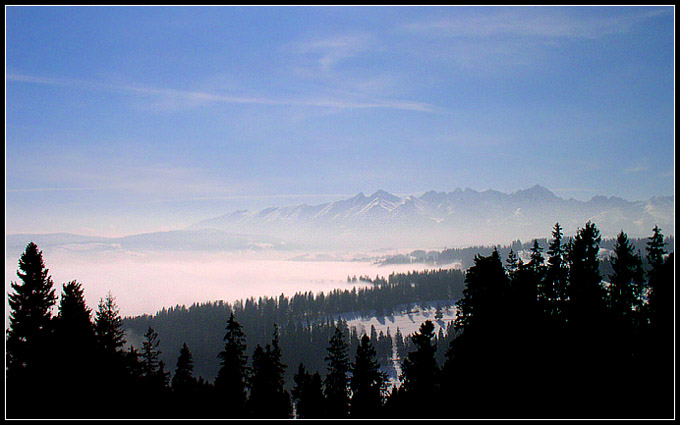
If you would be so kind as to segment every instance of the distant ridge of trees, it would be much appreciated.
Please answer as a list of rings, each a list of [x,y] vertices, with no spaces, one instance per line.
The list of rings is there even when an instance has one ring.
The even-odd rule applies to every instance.
[[[479,255],[488,256],[496,249],[501,257],[506,258],[512,250],[515,254],[521,251],[530,251],[535,240],[543,247],[548,247],[549,241],[546,237],[523,242],[518,239],[507,245],[491,246],[485,245],[473,246],[462,248],[451,248],[440,250],[415,250],[407,254],[390,255],[380,261],[380,265],[399,264],[414,264],[445,265],[460,262],[462,270],[466,270],[473,266],[475,256]],[[613,251],[616,242],[616,238],[602,239],[599,246],[603,252]],[[647,238],[629,238],[630,243],[634,246],[634,249],[644,252],[647,242]],[[674,246],[674,236],[669,236],[664,239],[665,246]],[[608,263],[608,257],[601,258],[602,263]],[[647,261],[646,257],[642,257],[643,263]]]
[[[564,240],[561,227],[556,223],[545,257],[539,240],[532,243],[530,258],[526,262],[510,251],[504,263],[498,250],[477,257],[465,274],[463,296],[455,303],[459,313],[446,334],[435,335],[432,321],[426,320],[415,334],[405,339],[398,333],[388,339],[402,358],[400,384],[387,393],[384,374],[380,371],[381,339],[374,330],[360,337],[344,321],[321,317],[320,313],[363,303],[339,290],[327,304],[325,296],[299,296],[298,302],[313,301],[318,322],[302,308],[296,316],[287,297],[248,300],[231,306],[228,317],[223,317],[218,343],[222,349],[212,359],[220,368],[215,383],[194,376],[194,355],[186,342],[173,355],[178,355],[173,377],[161,359],[163,335],[146,322],[141,351],[127,344],[126,335],[115,299],[110,293],[99,302],[94,318],[85,303],[83,287],[75,281],[63,285],[56,316],[51,311],[57,300],[52,282],[36,244],[29,243],[19,262],[19,283],[11,282],[10,325],[7,331],[6,408],[8,418],[521,418],[672,418],[674,414],[674,252],[668,252],[660,229],[655,227],[642,252],[621,231],[612,249],[610,274],[602,275],[599,230],[590,221],[571,238]],[[438,290],[453,291],[459,276],[439,271],[396,277],[363,292],[362,296],[383,290],[386,295],[413,297],[424,295],[427,284]],[[298,351],[304,338],[321,348],[295,365],[287,363],[285,353]],[[254,329],[266,342],[251,344],[244,329]],[[246,326],[240,322],[265,318],[270,321]],[[166,317],[187,320],[187,309],[177,309],[182,315]],[[293,369],[294,375],[287,389],[285,371]],[[207,304],[223,311],[224,304]],[[288,319],[282,327],[277,320]]]

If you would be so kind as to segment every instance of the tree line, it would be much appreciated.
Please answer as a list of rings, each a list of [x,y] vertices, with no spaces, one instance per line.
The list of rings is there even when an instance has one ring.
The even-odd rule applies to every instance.
[[[442,305],[451,305],[463,295],[465,274],[459,270],[440,269],[419,272],[393,273],[386,278],[374,279],[367,288],[337,289],[324,293],[300,292],[290,296],[248,298],[231,303],[221,301],[165,308],[152,315],[144,315],[122,319],[130,337],[139,341],[149,326],[159,333],[167,350],[160,356],[169,364],[174,361],[173,357],[185,341],[193,350],[196,373],[211,381],[216,377],[219,367],[215,360],[217,354],[221,349],[221,339],[224,333],[224,324],[233,311],[244,330],[248,347],[263,346],[269,341],[273,327],[277,325],[279,329],[284,363],[293,365],[304,362],[310,372],[324,372],[326,366],[324,360],[326,344],[338,326],[348,335],[351,350],[355,350],[361,340],[360,330],[349,328],[340,313],[353,312],[355,317],[381,317],[415,304],[430,301],[442,300]],[[378,353],[379,362],[386,373],[395,374],[392,362],[392,343],[396,331],[394,327],[378,331],[366,329]],[[294,370],[288,369],[285,373],[286,388],[291,388]]]
[[[332,331],[322,340],[324,371],[312,371],[304,361],[290,365],[283,361],[284,344],[285,334],[276,322],[270,327],[266,343],[249,344],[236,307],[223,322],[218,373],[213,383],[194,376],[192,352],[185,342],[179,350],[173,374],[161,359],[159,334],[150,326],[146,328],[140,350],[126,343],[123,320],[111,293],[100,301],[94,316],[85,303],[82,286],[75,281],[63,284],[56,316],[51,311],[58,298],[38,247],[30,242],[19,260],[19,283],[13,282],[9,297],[10,319],[6,342],[7,417],[91,418],[160,417],[227,418],[350,418],[635,417],[673,417],[674,391],[674,253],[667,253],[661,231],[656,226],[646,245],[645,263],[623,232],[618,235],[611,258],[612,274],[602,276],[598,256],[600,236],[595,224],[589,222],[572,237],[564,240],[561,227],[556,223],[546,254],[538,241],[533,243],[531,260],[525,263],[510,250],[504,264],[497,250],[486,256],[478,255],[465,274],[463,295],[457,303],[458,316],[445,337],[448,345],[442,358],[432,322],[426,320],[401,348],[403,359],[399,384],[387,392],[387,376],[381,369],[375,333],[353,336],[343,321],[328,326]],[[287,390],[285,372],[294,367],[293,384]]]

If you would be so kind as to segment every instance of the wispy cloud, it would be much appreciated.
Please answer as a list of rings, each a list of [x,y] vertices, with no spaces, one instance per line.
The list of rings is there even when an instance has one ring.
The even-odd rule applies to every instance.
[[[341,62],[358,56],[374,48],[376,44],[376,39],[369,33],[338,35],[331,37],[305,40],[290,43],[283,46],[285,52],[308,57],[314,63],[317,70],[328,72],[336,65]]]
[[[645,10],[634,14],[600,17],[596,16],[578,17],[562,13],[566,10],[562,8],[511,8],[495,14],[470,15],[434,20],[412,22],[404,25],[404,29],[412,32],[443,36],[483,38],[497,36],[533,37],[552,38],[572,38],[595,39],[607,35],[628,32],[636,25],[649,19],[671,13],[670,9],[661,9]]]
[[[630,165],[630,166],[625,168],[624,171],[625,172],[630,174],[635,173],[639,173],[647,171],[649,171],[650,168],[648,159],[645,158],[638,162]]]
[[[157,101],[155,105],[170,109],[188,108],[217,103],[236,104],[250,104],[274,106],[290,106],[347,109],[360,109],[371,108],[401,110],[423,112],[433,112],[438,109],[432,105],[422,102],[396,99],[374,98],[366,100],[361,100],[323,96],[314,96],[294,98],[232,96],[221,94],[204,92],[119,84],[111,84],[73,79],[39,77],[20,74],[9,74],[5,77],[7,81],[76,88],[91,90],[100,90],[128,94],[133,94],[156,97]]]
[[[43,192],[58,192],[81,191],[97,191],[110,189],[110,187],[39,187],[37,188],[30,188],[10,189],[6,189],[6,192],[11,193],[20,193]]]
[[[628,173],[637,173],[641,172],[648,171],[648,167],[646,166],[640,165],[638,166],[626,167],[624,171]]]

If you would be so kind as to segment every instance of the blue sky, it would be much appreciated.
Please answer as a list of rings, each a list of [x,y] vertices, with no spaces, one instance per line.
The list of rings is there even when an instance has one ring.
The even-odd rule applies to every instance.
[[[451,191],[457,187],[512,192],[540,183],[560,196],[586,200],[597,194],[640,200],[674,194],[674,7],[59,7],[6,7],[6,233],[67,232],[109,236],[173,229],[235,209],[324,202],[380,189],[399,194],[418,194],[428,190]]]

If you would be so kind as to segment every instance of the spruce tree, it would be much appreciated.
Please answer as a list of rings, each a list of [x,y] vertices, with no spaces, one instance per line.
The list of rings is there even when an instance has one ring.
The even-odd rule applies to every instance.
[[[125,333],[123,327],[122,319],[119,312],[119,309],[111,292],[108,292],[105,298],[100,299],[95,317],[95,332],[99,349],[105,356],[109,357],[113,356],[120,351],[125,343]]]
[[[519,266],[519,260],[516,254],[512,248],[511,248],[509,252],[508,257],[506,260],[506,269],[510,278],[514,278],[513,277]]]
[[[284,388],[284,375],[286,367],[281,361],[281,351],[279,345],[278,330],[275,326],[273,341],[263,349],[259,344],[256,348],[252,357],[252,373],[250,379],[250,394],[249,403],[251,415],[256,418],[289,418],[291,413],[290,396]]]
[[[97,369],[95,381],[106,383],[103,387],[101,396],[98,402],[98,409],[102,409],[108,403],[115,401],[125,405],[129,410],[137,402],[136,397],[141,390],[138,380],[140,376],[134,373],[138,370],[136,364],[130,364],[131,358],[122,350],[125,343],[125,334],[121,317],[114,296],[109,292],[104,298],[100,299],[95,316],[95,335],[97,346]]]
[[[410,337],[415,346],[415,350],[408,353],[407,357],[404,361],[402,370],[403,392],[410,405],[418,406],[436,401],[436,397],[439,389],[439,381],[438,377],[439,369],[436,362],[435,355],[436,347],[433,343],[434,333],[434,326],[432,322],[427,319],[420,327],[419,331],[415,333]],[[413,411],[415,417],[429,417],[431,412]]]
[[[599,231],[594,223],[587,222],[584,228],[578,230],[569,247],[568,255],[570,266],[568,292],[569,303],[567,308],[569,321],[574,330],[578,331],[593,330],[592,325],[600,323],[605,306],[605,296],[601,283],[598,254],[601,239]]]
[[[340,327],[336,327],[327,349],[328,355],[325,359],[327,363],[327,375],[325,381],[325,393],[327,409],[327,414],[329,418],[337,419],[346,418],[349,412],[349,375],[351,366],[348,356],[349,345],[345,340],[345,335]]]
[[[67,402],[68,398],[76,397],[82,401],[82,409],[74,409],[69,413],[75,417],[86,416],[91,413],[90,408],[93,395],[89,387],[94,383],[96,345],[94,326],[91,320],[91,310],[87,307],[82,287],[76,280],[63,285],[58,314],[54,321],[54,337],[55,345],[54,355],[58,363],[58,367],[56,371],[55,381],[60,383],[60,390],[55,394],[55,398],[61,403]]]
[[[668,296],[672,291],[672,282],[663,279],[664,257],[666,253],[664,238],[662,233],[658,226],[654,226],[653,235],[648,239],[646,250],[647,252],[646,257],[648,265],[647,276],[650,291],[648,297],[649,319],[654,328],[665,319],[672,318],[672,298]]]
[[[85,300],[82,285],[75,280],[63,285],[58,314],[55,321],[55,330],[56,338],[61,343],[71,347],[78,347],[74,352],[85,350],[89,351],[94,348],[95,340],[94,325],[92,322],[92,313]]]
[[[221,366],[215,381],[215,389],[220,399],[220,405],[225,407],[222,411],[222,416],[240,418],[245,416],[247,379],[248,375],[245,336],[241,325],[236,321],[232,312],[227,322],[226,333],[223,339],[225,344],[224,349],[218,355],[221,361]]]
[[[14,292],[9,294],[8,299],[10,310],[6,343],[7,379],[18,384],[20,381],[30,386],[38,383],[32,381],[44,375],[50,351],[49,346],[52,329],[51,317],[51,310],[56,301],[55,293],[52,280],[44,263],[42,253],[34,243],[30,242],[21,256],[17,273],[22,283],[11,282],[11,288]]]
[[[387,377],[385,373],[380,371],[380,365],[376,358],[376,352],[368,336],[363,334],[360,344],[357,348],[355,362],[352,366],[353,374],[350,383],[352,393],[351,404],[351,417],[356,418],[378,418],[380,414]]]
[[[562,229],[557,222],[553,228],[552,237],[547,253],[549,257],[547,264],[546,276],[543,287],[543,294],[545,312],[548,316],[564,318],[565,309],[565,305],[567,298],[568,275],[569,271],[566,261],[566,256],[565,247],[562,241],[563,236]]]
[[[159,391],[163,389],[167,386],[167,374],[164,369],[164,364],[160,359],[161,353],[159,335],[154,329],[149,326],[147,331],[144,336],[144,340],[142,344],[143,376],[149,389],[153,391]]]
[[[504,322],[497,320],[498,318],[509,317],[511,306],[507,302],[507,297],[509,290],[509,280],[496,248],[488,258],[477,254],[474,260],[475,264],[467,271],[465,280],[466,286],[463,297],[456,304],[458,312],[455,322],[456,330],[463,329],[467,331],[472,327],[479,327],[484,328],[497,327]]]
[[[306,401],[303,396],[305,391],[305,388],[311,379],[311,375],[306,372],[304,365],[300,362],[298,369],[293,378],[294,382],[294,386],[291,392],[292,399],[294,403],[296,416],[298,418],[306,418],[306,407],[307,409]],[[349,275],[348,280],[349,282]]]
[[[626,235],[622,230],[617,237],[613,254],[610,260],[613,272],[609,277],[610,283],[608,290],[609,300],[610,307],[615,317],[615,319],[625,326],[631,328],[637,323],[636,317],[639,312],[640,302],[642,295],[643,274],[641,258],[634,251],[634,247]]]
[[[192,391],[196,385],[196,381],[192,374],[193,374],[193,357],[185,341],[180,351],[180,353],[178,357],[175,372],[172,381],[172,390],[178,393],[186,393]]]

